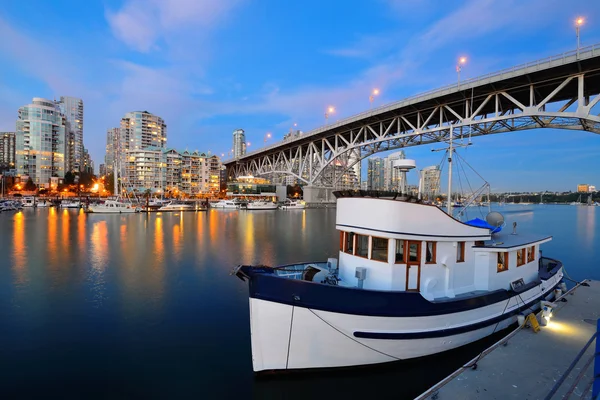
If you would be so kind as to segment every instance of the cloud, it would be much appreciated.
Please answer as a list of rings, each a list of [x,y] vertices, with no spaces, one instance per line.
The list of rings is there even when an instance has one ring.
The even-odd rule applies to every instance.
[[[130,47],[141,52],[148,52],[158,48],[156,42],[180,30],[192,27],[198,30],[206,30],[213,27],[225,18],[228,13],[243,0],[127,0],[124,6],[116,12],[107,10],[106,17],[114,36]]]

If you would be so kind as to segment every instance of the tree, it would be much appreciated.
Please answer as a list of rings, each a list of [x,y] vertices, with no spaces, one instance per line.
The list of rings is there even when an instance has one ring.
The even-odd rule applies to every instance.
[[[34,191],[38,188],[37,187],[34,183],[32,179],[33,178],[29,178],[24,187],[24,190],[29,191]]]
[[[69,171],[65,174],[64,179],[64,183],[70,185],[74,183],[75,179],[75,175],[70,171]]]
[[[110,173],[105,176],[104,183],[105,190],[106,190],[111,193],[114,193],[114,174],[112,173]]]

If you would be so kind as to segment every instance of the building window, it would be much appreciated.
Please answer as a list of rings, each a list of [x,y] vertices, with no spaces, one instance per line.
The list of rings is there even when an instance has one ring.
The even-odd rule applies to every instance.
[[[351,232],[344,232],[345,237],[345,241],[344,250],[346,253],[353,254],[354,244],[354,238],[355,234]]]
[[[356,246],[355,255],[366,258],[368,258],[368,256],[369,236],[362,235],[356,234]]]
[[[535,246],[532,246],[527,249],[527,262],[533,262],[535,259]]]
[[[436,263],[436,242],[428,242],[430,241],[426,242],[426,263]]]
[[[379,261],[388,262],[388,244],[389,240],[384,238],[372,237],[372,242],[371,259]]]
[[[517,267],[521,266],[525,264],[525,255],[526,249],[521,249],[516,252],[517,254]]]
[[[457,256],[456,261],[459,262],[464,262],[465,260],[465,242],[457,242]]]
[[[507,252],[503,252],[501,253],[497,253],[497,272],[502,272],[508,270],[508,254]]]
[[[405,253],[405,241],[403,240],[398,240],[397,238],[396,242],[395,261],[396,264],[402,264],[406,262]]]

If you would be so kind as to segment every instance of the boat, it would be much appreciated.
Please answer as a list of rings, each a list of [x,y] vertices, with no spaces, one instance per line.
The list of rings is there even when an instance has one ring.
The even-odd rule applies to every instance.
[[[101,204],[90,204],[86,212],[93,213],[121,214],[124,213],[134,213],[140,211],[139,209],[135,207],[132,203],[126,203],[118,200],[107,200]]]
[[[23,206],[22,205],[19,201],[13,200],[0,200],[0,211],[16,211],[20,210]]]
[[[233,209],[239,209],[241,206],[241,202],[237,199],[233,199],[235,200],[221,200],[218,202],[212,205],[212,207],[216,208]]]
[[[336,225],[340,238],[339,258],[272,267],[261,265],[237,265],[232,273],[249,283],[251,338],[254,372],[357,366],[418,358],[450,350],[483,338],[516,322],[518,314],[538,309],[540,301],[550,299],[562,280],[562,265],[560,261],[540,256],[540,245],[551,240],[550,236],[496,232],[499,224],[464,223],[455,219],[436,206],[424,204],[414,199],[408,201],[382,197],[370,197],[354,192],[334,192],[337,198]]]
[[[435,205],[426,204],[416,197],[387,192],[355,191],[336,191],[336,227],[340,245],[337,257],[277,266],[255,265],[236,265],[231,273],[249,284],[250,327],[253,370],[257,373],[273,371],[291,371],[371,365],[420,358],[444,352],[479,340],[516,323],[521,315],[526,315],[540,309],[541,302],[552,299],[556,288],[566,289],[560,260],[541,256],[540,246],[552,240],[551,236],[519,232],[515,221],[512,232],[506,232],[504,218],[499,212],[489,212],[484,220],[477,218],[464,222],[454,217],[451,197],[445,211]],[[454,152],[451,134],[447,161],[451,162]],[[449,174],[447,193],[451,193],[453,175]]]
[[[79,201],[73,200],[62,200],[60,204],[60,207],[63,208],[79,208],[81,207],[81,203]]]
[[[286,201],[279,207],[283,210],[298,209],[304,209],[306,204],[303,200],[296,200],[286,199]]]
[[[27,207],[28,208],[33,207],[37,206],[36,205],[35,197],[31,196],[26,196],[28,197],[23,197],[21,201],[23,207]]]
[[[270,201],[254,200],[256,201],[249,202],[245,207],[249,210],[274,210],[278,209],[278,205],[275,203]]]
[[[193,203],[178,201],[171,201],[157,209],[161,212],[178,211],[195,211],[197,206]]]
[[[581,197],[582,197],[580,194],[577,200],[577,201],[569,203],[571,204],[569,205],[575,205],[575,206],[579,205],[583,205],[582,201],[581,203]]]
[[[35,206],[39,208],[44,208],[51,207],[54,205],[48,200],[38,200]]]

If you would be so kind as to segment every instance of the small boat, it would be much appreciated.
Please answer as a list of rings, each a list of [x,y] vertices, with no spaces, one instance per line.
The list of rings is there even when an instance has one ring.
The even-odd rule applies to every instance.
[[[22,208],[22,204],[20,202],[13,200],[2,200],[4,201],[0,201],[0,211],[16,211]]]
[[[336,222],[340,245],[338,258],[271,267],[263,265],[238,265],[231,273],[249,283],[250,322],[253,369],[257,372],[358,366],[418,358],[439,353],[474,342],[515,323],[519,314],[539,309],[540,302],[553,298],[554,289],[562,285],[562,262],[540,255],[540,245],[551,240],[551,236],[516,232],[515,224],[513,234],[499,231],[505,222],[500,214],[491,212],[485,220],[459,221],[436,206],[423,204],[417,199],[397,198],[350,191],[333,193],[337,199]]]
[[[233,199],[235,200],[221,200],[218,202],[212,205],[212,207],[216,208],[231,209],[239,209],[241,206],[241,202],[237,199]]]
[[[88,207],[87,212],[94,213],[112,214],[133,213],[140,211],[138,208],[134,207],[134,205],[130,203],[125,203],[118,200],[107,200],[102,204],[90,204]]]
[[[23,197],[21,201],[22,205],[22,206],[27,208],[34,207],[36,206],[36,202],[35,197],[31,196],[26,196],[28,197]]]
[[[178,211],[195,211],[197,206],[193,203],[184,202],[180,201],[171,201],[157,209],[161,212]]]
[[[274,210],[278,209],[278,205],[276,203],[268,201],[256,200],[255,201],[249,202],[246,207],[249,210]]]
[[[305,207],[306,203],[302,200],[296,200],[286,199],[286,201],[279,207],[283,210],[301,209],[305,209]]]
[[[48,200],[38,200],[36,203],[36,207],[40,208],[44,208],[51,207],[53,206],[52,202],[51,202]]]
[[[62,200],[60,204],[60,207],[63,208],[79,208],[81,207],[81,203],[79,201],[73,200]]]

